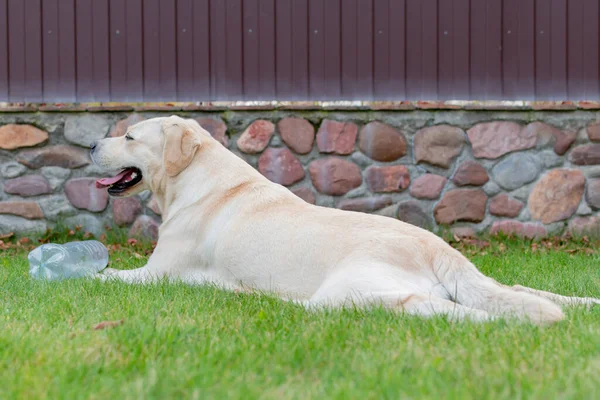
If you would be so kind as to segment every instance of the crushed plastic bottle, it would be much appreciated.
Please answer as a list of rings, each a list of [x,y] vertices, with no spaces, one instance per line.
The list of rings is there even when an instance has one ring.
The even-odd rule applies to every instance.
[[[28,258],[30,265],[29,274],[35,279],[56,280],[85,277],[93,275],[104,269],[108,263],[108,249],[100,242],[91,240],[89,241],[70,242],[63,245],[50,243],[40,246],[29,253]]]

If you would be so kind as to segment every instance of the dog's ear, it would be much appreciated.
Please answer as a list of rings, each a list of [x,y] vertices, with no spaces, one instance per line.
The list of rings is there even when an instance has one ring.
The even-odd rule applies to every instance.
[[[180,118],[169,118],[162,123],[162,129],[165,136],[165,141],[163,153],[164,161],[164,166],[168,176],[172,177],[176,176],[186,168],[190,164],[201,145],[201,141],[199,135],[192,129]]]

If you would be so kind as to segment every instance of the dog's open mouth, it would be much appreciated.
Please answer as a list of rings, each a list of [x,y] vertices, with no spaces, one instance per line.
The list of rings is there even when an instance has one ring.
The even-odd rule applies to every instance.
[[[115,176],[108,178],[103,178],[96,181],[96,188],[107,188],[109,194],[114,195],[118,195],[123,193],[140,182],[142,179],[142,172],[137,168],[133,167],[126,168]]]

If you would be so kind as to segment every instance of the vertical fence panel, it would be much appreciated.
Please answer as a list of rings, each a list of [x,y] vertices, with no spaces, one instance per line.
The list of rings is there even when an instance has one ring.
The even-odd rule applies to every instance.
[[[406,99],[406,36],[405,32],[406,20],[406,0],[389,0],[390,12],[389,10],[390,42],[389,50],[390,54],[390,73],[388,85],[388,92],[379,94],[389,100],[400,99]]]
[[[410,55],[407,59],[406,72],[407,98],[410,100],[422,98],[423,80],[423,67],[422,63],[423,55],[422,18],[423,20],[422,9],[422,5],[420,0],[407,0],[406,15],[406,52]]]
[[[486,0],[476,0],[471,2],[470,17],[470,27],[471,25],[470,38],[471,47],[470,56],[470,97],[480,99],[484,99],[486,94],[486,44]]]
[[[211,93],[210,44],[210,34],[211,30],[210,11],[210,0],[195,0],[193,4],[193,73],[193,91],[191,100],[206,99],[211,99]]]
[[[452,99],[454,95],[454,87],[455,83],[454,78],[454,58],[455,52],[454,45],[456,42],[455,38],[456,34],[454,22],[454,15],[453,11],[455,6],[453,0],[440,2],[439,7],[439,29],[438,33],[439,49],[439,98],[442,100]]]
[[[390,69],[391,41],[399,39],[391,37],[390,30],[390,2],[387,0],[373,0],[374,25],[372,29],[373,35],[373,94],[379,98],[384,97],[389,90],[388,85],[390,81]]]
[[[76,95],[75,24],[75,15],[74,0],[43,0],[42,20],[42,49],[43,57],[42,61],[43,71],[43,102],[69,102],[76,101]]]
[[[288,98],[290,100],[305,100],[309,98],[309,37],[310,33],[309,28],[309,0],[293,0],[292,7],[292,16],[290,24],[292,28],[293,37],[292,52],[293,61],[292,68],[293,86],[292,84],[293,91]],[[276,7],[281,0],[276,0]]]
[[[93,0],[91,17],[92,21],[93,65],[93,70],[94,82],[93,86],[96,101],[110,101],[110,66],[109,62],[110,58],[110,33],[109,11],[108,9],[109,5],[108,0]]]
[[[599,97],[599,74],[599,45],[600,47],[598,25],[600,20],[598,0],[585,0],[584,9],[584,16],[583,23],[585,35],[584,40],[584,46],[586,58],[584,62],[584,67],[585,93],[580,97],[584,100],[597,100]]]
[[[551,0],[551,30],[550,34],[551,48],[551,53],[552,83],[550,91],[553,100],[567,99],[567,0]]]
[[[294,54],[293,50],[295,45],[294,25],[295,17],[293,10],[293,0],[277,0],[276,5],[276,12],[275,16],[276,20],[275,28],[276,42],[276,53],[275,57],[276,75],[276,88],[278,97],[284,99],[290,99],[294,93]]]
[[[177,0],[177,14],[176,18],[177,34],[177,90],[178,98],[185,100],[194,100],[194,28],[194,0]]]
[[[26,57],[25,53],[26,45],[25,25],[26,27],[25,5],[22,0],[8,0],[8,50],[9,72],[9,101],[18,102],[26,101],[26,95],[25,80]]]
[[[422,43],[423,47],[422,52],[422,66],[423,70],[422,85],[422,93],[423,97],[432,100],[437,99],[438,95],[438,38],[437,34],[438,28],[438,17],[437,0],[422,0]]]
[[[229,99],[234,100],[239,100],[243,99],[243,73],[242,66],[243,62],[242,23],[242,0],[228,0],[226,3],[226,42],[225,47],[219,50],[226,52],[226,68],[227,74],[226,85],[227,89],[226,93]]]
[[[259,84],[258,93],[256,97],[244,93],[244,97],[255,98],[261,100],[272,100],[276,98],[275,75],[275,47],[276,43],[275,28],[275,6],[276,0],[263,0],[259,2],[257,9],[258,17],[258,32],[259,44],[256,57],[260,66],[258,70],[258,80]],[[271,62],[262,63],[261,60],[271,60]],[[247,82],[245,74],[243,78]],[[244,5],[244,10],[246,9],[246,5]]]
[[[469,97],[470,89],[470,82],[469,78],[470,72],[470,21],[469,17],[470,11],[470,0],[454,0],[453,21],[453,70],[454,74],[452,99],[463,99]],[[444,68],[444,64],[440,64],[440,68]]]
[[[325,99],[325,92],[324,88],[325,82],[325,65],[328,56],[325,52],[324,36],[325,32],[324,8],[324,4],[322,0],[309,0],[309,51],[310,55],[309,64],[309,94],[312,99],[319,100]]]
[[[536,28],[535,37],[535,55],[536,65],[535,69],[536,95],[541,97],[548,98],[552,97],[552,89],[551,40],[551,9],[552,5],[550,1],[536,1],[535,16],[535,24]]]
[[[342,47],[341,70],[341,88],[343,98],[353,98],[358,94],[357,81],[358,83],[357,66],[359,61],[358,54],[358,38],[359,32],[358,17],[358,0],[346,0],[341,11],[341,27]]]
[[[584,41],[584,27],[583,23],[584,17],[584,0],[568,0],[568,12],[567,31],[568,41],[567,46],[568,52],[567,59],[568,81],[568,91],[567,98],[571,100],[576,100],[585,92],[584,83],[584,49],[583,45]]]
[[[356,95],[354,98],[361,98],[370,99],[373,95],[374,51],[373,47],[374,41],[374,35],[373,18],[374,20],[373,0],[359,0],[357,7],[357,20],[356,31],[357,53],[356,66],[357,70]]]
[[[486,92],[484,100],[497,100],[502,99],[502,7],[502,0],[487,0],[486,9],[486,23],[487,27],[486,46]]]
[[[210,0],[210,19],[211,23],[210,40],[211,80],[211,98],[215,100],[227,100],[226,94],[227,86],[226,82],[227,78],[226,73],[227,58],[224,50],[226,45],[226,0]]]
[[[160,51],[159,60],[160,58],[160,82],[161,98],[177,98],[177,92],[177,33],[176,6],[175,0],[161,0],[159,9],[160,15],[159,47]]]
[[[128,50],[128,45],[127,16],[127,3],[119,0],[110,0],[110,30],[109,34],[110,40],[110,73],[111,79],[110,81],[111,95],[121,98],[126,98],[131,89],[128,84],[128,62],[127,58]]]
[[[143,72],[142,7],[142,0],[129,0],[125,2],[118,0],[110,0],[110,52],[111,96],[130,101],[143,98]]]
[[[518,37],[519,83],[517,96],[519,100],[531,100],[535,99],[535,39],[536,32],[535,25],[535,0],[520,0],[519,4],[518,25],[519,23]]]
[[[504,0],[503,15],[503,50],[502,54],[503,70],[504,77],[503,82],[503,89],[505,98],[517,101],[519,92],[519,25],[519,4],[521,0]]]
[[[42,37],[41,30],[42,26],[41,5],[41,0],[24,0],[26,20],[25,31],[25,99],[28,102],[41,102],[43,98],[42,67]]]
[[[341,17],[341,13],[340,4],[342,0],[321,0],[324,2],[323,11],[324,52],[326,56],[324,60],[324,66],[325,98],[333,100],[340,98],[341,94],[341,25],[340,21]]]
[[[43,45],[43,81],[44,101],[52,102],[55,97],[59,97],[60,81],[60,61],[59,54],[60,44],[59,40],[60,36],[59,31],[60,27],[59,18],[59,0],[45,0],[44,5],[42,19],[43,33],[42,31]]]

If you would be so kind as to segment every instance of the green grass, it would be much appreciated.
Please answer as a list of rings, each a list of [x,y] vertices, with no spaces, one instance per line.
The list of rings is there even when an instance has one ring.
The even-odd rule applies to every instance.
[[[579,399],[600,397],[600,310],[571,309],[565,322],[546,328],[504,321],[483,324],[451,323],[443,318],[425,320],[414,317],[400,316],[381,310],[310,313],[297,306],[265,296],[222,292],[213,288],[168,284],[141,286],[83,280],[40,282],[28,278],[27,251],[16,248],[0,251],[0,399],[126,399],[211,398],[320,399],[324,398],[395,399],[452,398],[469,399],[568,398]],[[505,283],[519,283],[563,293],[600,297],[600,255],[575,250],[596,245],[581,243],[532,252],[530,244],[506,239],[482,251],[463,248],[483,271]],[[143,265],[147,247],[138,245],[114,251],[111,257],[116,268],[133,268]],[[123,324],[109,329],[93,330],[96,323],[123,319]]]

